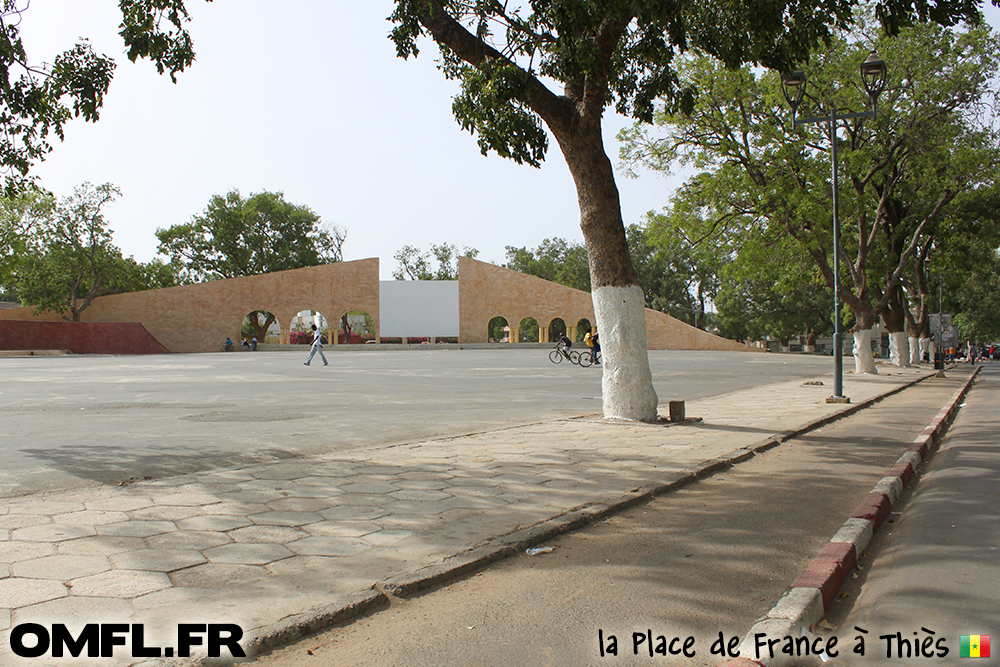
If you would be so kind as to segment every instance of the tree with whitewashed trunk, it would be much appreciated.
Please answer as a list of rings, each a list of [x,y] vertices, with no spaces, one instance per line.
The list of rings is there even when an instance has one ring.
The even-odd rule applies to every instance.
[[[989,108],[984,104],[996,90],[992,78],[1000,52],[996,36],[985,26],[959,31],[926,24],[909,28],[894,39],[880,39],[862,23],[857,33],[840,35],[825,51],[815,53],[809,68],[813,87],[823,99],[799,110],[802,116],[818,116],[831,107],[863,109],[868,102],[856,69],[874,45],[890,67],[890,82],[880,99],[877,119],[844,119],[839,128],[842,233],[835,251],[831,231],[830,137],[818,125],[792,130],[775,74],[746,69],[730,73],[706,57],[687,62],[685,75],[701,89],[692,115],[663,112],[656,119],[667,130],[662,138],[639,126],[623,134],[625,160],[639,160],[654,168],[679,159],[705,171],[688,181],[700,196],[704,234],[739,233],[740,227],[788,234],[811,259],[832,291],[835,256],[842,266],[840,294],[853,319],[855,370],[860,373],[877,372],[872,352],[873,328],[882,316],[894,335],[897,358],[903,358],[907,303],[899,288],[929,237],[947,238],[955,234],[955,211],[963,199],[994,187],[1000,158]]]
[[[630,261],[614,172],[603,145],[602,120],[606,108],[612,104],[618,112],[648,123],[653,117],[653,100],[660,99],[673,111],[692,110],[697,90],[675,68],[677,56],[690,49],[713,55],[730,67],[753,64],[786,71],[808,56],[809,49],[829,39],[834,28],[851,24],[855,7],[853,0],[773,1],[675,3],[658,0],[536,0],[504,3],[497,0],[395,0],[392,37],[400,57],[416,56],[420,37],[430,37],[440,48],[439,66],[447,77],[462,83],[452,109],[462,127],[478,136],[479,148],[536,167],[544,157],[550,131],[564,156],[577,190],[583,236],[588,253],[595,310],[604,353],[604,415],[651,421],[658,414],[646,350],[643,294]],[[942,0],[930,8],[923,2],[890,0],[879,3],[879,15],[889,33],[919,18],[950,24],[979,11],[967,0]]]
[[[1000,40],[988,26],[956,31],[928,25],[911,28],[894,40],[872,41],[893,72],[876,120],[844,123],[845,171],[849,185],[848,207],[854,219],[853,234],[844,242],[851,259],[846,265],[852,285],[843,298],[854,314],[855,362],[857,373],[877,373],[871,351],[874,323],[880,318],[889,334],[891,364],[902,367],[911,364],[910,338],[926,325],[924,275],[910,282],[907,275],[924,271],[928,253],[970,227],[963,209],[995,187],[1000,158],[990,102],[998,92],[992,74],[1000,61]],[[917,298],[907,299],[907,287]],[[919,319],[913,318],[912,309],[917,307]]]

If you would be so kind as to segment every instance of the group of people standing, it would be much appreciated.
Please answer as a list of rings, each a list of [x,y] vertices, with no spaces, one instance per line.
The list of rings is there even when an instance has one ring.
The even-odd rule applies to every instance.
[[[246,338],[242,339],[242,347],[253,351],[257,351],[258,340],[255,335],[249,342]],[[234,351],[234,345],[231,337],[227,337],[223,349],[225,351]]]
[[[993,345],[983,345],[969,342],[967,358],[970,363],[974,363],[977,361],[986,361],[994,359],[997,348]]]

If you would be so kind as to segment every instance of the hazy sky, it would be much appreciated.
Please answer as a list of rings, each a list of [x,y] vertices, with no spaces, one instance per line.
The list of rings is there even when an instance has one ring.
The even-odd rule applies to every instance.
[[[121,18],[115,0],[33,0],[20,25],[30,60],[47,62],[85,36],[97,51],[115,57],[119,63],[98,124],[75,121],[67,127],[66,138],[34,172],[56,196],[67,196],[80,182],[115,183],[124,194],[105,214],[124,254],[146,262],[156,254],[155,229],[186,222],[204,210],[211,196],[237,189],[245,196],[262,190],[283,191],[290,202],[309,206],[325,220],[347,229],[345,259],[380,258],[382,279],[391,279],[395,252],[402,246],[448,242],[479,249],[481,260],[503,262],[506,245],[535,247],[548,236],[582,241],[574,186],[554,141],[540,171],[493,155],[482,157],[475,139],[456,124],[449,107],[456,87],[435,68],[436,49],[428,43],[418,59],[399,60],[388,37],[392,0],[340,1],[187,0],[198,61],[173,84],[148,62],[129,63],[116,30]],[[662,208],[677,182],[651,173],[636,181],[618,174],[625,224],[639,222],[647,210]],[[628,122],[611,114],[605,120],[606,150],[617,163],[616,132]],[[991,24],[998,25],[996,9],[988,8]]]

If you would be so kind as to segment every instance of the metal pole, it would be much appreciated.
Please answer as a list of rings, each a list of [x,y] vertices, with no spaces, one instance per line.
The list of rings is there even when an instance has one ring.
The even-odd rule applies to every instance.
[[[832,167],[833,230],[833,263],[834,285],[834,324],[835,328],[834,339],[834,388],[833,399],[843,399],[843,337],[841,329],[839,283],[839,245],[840,233],[839,210],[838,175],[837,129],[836,125],[837,115],[835,107],[831,114],[829,123],[831,147]]]
[[[938,273],[939,281],[939,320],[938,343],[939,352],[944,347],[943,334],[943,312],[942,291],[943,275]]]

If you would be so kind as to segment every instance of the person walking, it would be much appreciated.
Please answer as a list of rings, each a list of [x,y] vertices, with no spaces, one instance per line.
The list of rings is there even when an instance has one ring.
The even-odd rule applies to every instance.
[[[323,361],[324,366],[329,365],[323,352],[322,339],[322,333],[318,330],[316,325],[314,323],[312,327],[314,338],[309,356],[304,365],[309,366],[312,359],[315,354],[318,351]]]

